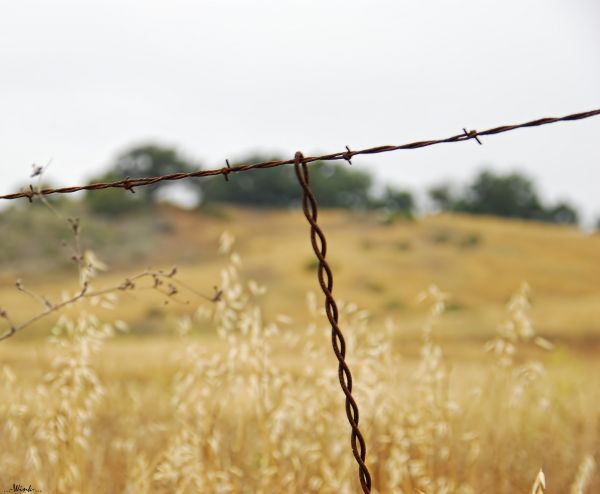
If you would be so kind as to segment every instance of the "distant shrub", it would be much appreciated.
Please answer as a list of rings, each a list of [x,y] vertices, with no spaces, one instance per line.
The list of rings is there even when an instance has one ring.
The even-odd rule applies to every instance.
[[[446,244],[450,242],[452,238],[451,234],[448,232],[444,230],[439,230],[431,234],[429,238],[430,241],[435,244]]]
[[[404,240],[402,241],[398,241],[395,245],[396,249],[400,251],[407,251],[411,250],[412,246],[412,244],[408,241]]]
[[[372,240],[368,239],[364,239],[361,243],[361,245],[362,249],[367,250],[371,250],[375,245],[375,244]]]
[[[378,224],[385,226],[389,226],[393,225],[399,221],[411,221],[415,219],[411,211],[397,211],[386,209],[384,209],[379,212],[378,218]]]
[[[393,298],[388,300],[385,302],[385,309],[390,310],[400,310],[405,308],[406,306],[404,302],[397,298]]]
[[[312,258],[306,262],[305,265],[305,269],[312,272],[317,270],[319,265],[319,261],[316,259],[312,259]]]
[[[479,245],[481,241],[481,238],[479,234],[475,233],[469,233],[461,238],[458,243],[459,246],[465,248],[471,248],[475,247]]]
[[[365,280],[364,285],[365,288],[369,291],[375,293],[381,293],[385,291],[385,286],[379,282],[378,282],[374,280]]]
[[[122,216],[140,211],[149,205],[140,199],[142,198],[124,189],[111,188],[103,190],[87,192],[84,198],[84,202],[87,208],[92,214],[110,217]],[[117,180],[121,178],[113,173],[107,173],[101,176],[93,178],[90,182],[109,182]]]
[[[446,305],[446,312],[455,312],[463,310],[463,305],[457,302],[448,302]]]

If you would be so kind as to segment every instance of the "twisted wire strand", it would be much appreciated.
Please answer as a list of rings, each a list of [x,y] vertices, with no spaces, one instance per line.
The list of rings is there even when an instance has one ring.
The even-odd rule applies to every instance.
[[[359,429],[359,409],[352,395],[352,388],[353,384],[351,372],[345,361],[346,351],[346,344],[343,334],[338,325],[338,308],[332,294],[333,286],[333,275],[330,267],[326,260],[327,246],[326,237],[317,223],[318,211],[316,198],[310,188],[308,168],[301,152],[296,152],[294,160],[294,166],[297,178],[303,190],[302,205],[304,213],[310,225],[311,243],[315,254],[319,261],[318,272],[318,280],[325,297],[325,310],[332,329],[332,347],[338,361],[338,373],[339,381],[345,397],[346,414],[351,427],[351,445],[354,457],[358,465],[360,483],[364,494],[371,493],[371,477],[365,462],[366,458],[366,443]]]
[[[294,164],[294,160],[275,160],[251,164],[241,164],[234,166],[229,165],[220,168],[190,172],[182,172],[153,177],[127,178],[111,182],[93,183],[88,185],[35,190],[30,186],[29,190],[9,194],[1,195],[0,199],[11,200],[21,198],[26,198],[30,200],[37,195],[65,194],[86,190],[100,190],[110,188],[121,188],[133,192],[136,187],[152,185],[164,181],[173,181],[196,177],[204,177],[222,175],[227,179],[230,173],[244,172],[253,169],[271,168],[285,165]],[[591,111],[576,113],[560,117],[551,117],[541,118],[520,124],[499,126],[482,131],[471,130],[443,139],[424,140],[400,145],[389,145],[373,147],[354,151],[347,148],[345,151],[317,156],[303,158],[303,164],[319,161],[328,161],[345,160],[349,162],[354,156],[384,153],[407,149],[414,149],[446,143],[459,142],[475,139],[479,142],[478,137],[498,134],[522,128],[535,127],[563,121],[571,121],[580,120],[600,115],[600,108]]]

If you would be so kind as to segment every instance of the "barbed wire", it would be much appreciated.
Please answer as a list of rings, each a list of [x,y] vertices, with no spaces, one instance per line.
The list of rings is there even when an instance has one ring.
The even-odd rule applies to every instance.
[[[351,427],[351,445],[354,456],[359,468],[359,478],[362,490],[366,494],[371,493],[371,478],[366,462],[366,443],[359,429],[359,410],[356,402],[352,395],[353,382],[351,372],[345,360],[346,356],[346,343],[342,332],[338,324],[339,313],[337,305],[332,293],[333,287],[333,273],[326,260],[327,246],[326,236],[317,223],[318,211],[317,201],[310,187],[308,167],[303,161],[303,156],[301,152],[296,152],[294,162],[295,172],[299,183],[303,189],[302,196],[302,205],[305,216],[310,225],[310,234],[313,250],[319,262],[318,271],[318,280],[325,298],[325,310],[332,329],[332,347],[338,361],[338,374],[341,387],[345,397],[345,404],[348,421]]]
[[[120,188],[133,192],[136,187],[148,186],[165,181],[175,181],[189,178],[222,175],[227,179],[230,173],[243,172],[254,169],[262,169],[294,164],[294,159],[287,160],[275,160],[249,164],[242,164],[231,166],[227,159],[225,167],[213,169],[174,173],[154,177],[132,178],[128,177],[124,179],[111,182],[102,182],[76,186],[35,190],[32,186],[27,190],[0,196],[0,199],[11,200],[25,197],[31,201],[33,197],[40,195],[63,194],[92,190],[99,190],[111,188]],[[329,161],[344,160],[350,163],[353,156],[385,153],[400,150],[416,149],[440,144],[466,141],[473,139],[481,144],[479,137],[494,135],[511,131],[522,128],[542,126],[559,122],[580,120],[600,115],[600,108],[591,111],[576,113],[560,117],[545,117],[519,124],[497,126],[483,131],[469,130],[463,129],[463,133],[446,138],[419,141],[398,145],[386,145],[357,150],[352,150],[347,146],[345,151],[317,156],[303,157],[302,163],[306,164],[318,161]]]

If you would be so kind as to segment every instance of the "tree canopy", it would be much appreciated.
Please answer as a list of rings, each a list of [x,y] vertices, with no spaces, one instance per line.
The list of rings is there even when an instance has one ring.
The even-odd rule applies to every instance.
[[[204,202],[224,202],[261,207],[287,207],[300,203],[301,193],[293,165],[266,169],[256,169],[249,173],[230,175],[228,182],[221,177],[214,177],[207,180],[202,188]],[[320,162],[310,164],[310,180],[312,189],[319,199],[319,204],[325,207],[356,208],[368,208],[371,204],[372,177],[367,172],[351,169],[344,165]],[[278,157],[253,155],[244,158],[241,162],[248,163],[278,159]]]
[[[179,172],[189,172],[198,169],[192,162],[181,155],[176,149],[153,144],[147,144],[134,147],[119,155],[112,166],[111,173],[115,176],[120,178],[133,177],[144,177],[164,175]],[[159,189],[168,185],[168,182],[162,182],[141,188],[139,192],[147,202],[152,202],[156,200],[156,195]]]
[[[89,182],[108,182],[120,180],[126,178],[136,178],[163,175],[181,171],[188,172],[197,169],[190,161],[182,156],[176,149],[155,144],[147,144],[133,147],[117,156],[106,173],[92,178]],[[151,205],[156,202],[161,188],[168,186],[171,182],[162,182],[155,184],[135,189],[135,194],[122,189],[109,189],[85,193],[85,201],[92,212],[108,216],[117,216],[130,213]]]
[[[142,209],[148,205],[141,194],[133,193],[123,189],[111,188],[95,191],[90,191],[86,192],[84,200],[90,212],[104,216],[122,216]],[[110,182],[120,180],[123,176],[117,175],[114,171],[110,171],[102,175],[92,178],[91,183],[96,182]]]
[[[232,174],[226,182],[222,176],[191,180],[200,203],[226,203],[259,207],[290,207],[300,204],[301,192],[292,165],[265,169],[255,169],[248,173]],[[312,189],[319,199],[319,205],[323,207],[358,209],[385,208],[395,212],[401,211],[411,214],[414,207],[414,200],[409,192],[390,187],[386,188],[383,195],[378,196],[373,193],[373,180],[370,173],[336,163],[319,162],[310,164],[310,177]],[[199,169],[198,165],[191,162],[174,149],[153,144],[131,148],[117,157],[107,173],[91,181],[112,181],[121,179],[161,175],[182,171],[186,172]],[[111,216],[128,213],[155,203],[160,197],[161,188],[167,187],[172,183],[167,181],[136,189],[136,194],[114,189],[86,194],[86,201],[92,211]],[[255,154],[241,157],[237,162],[248,163],[277,160],[281,157]]]
[[[429,198],[438,210],[518,218],[574,225],[579,221],[576,209],[568,203],[543,204],[531,178],[519,173],[500,174],[485,169],[463,188],[454,188],[447,184],[439,184],[429,189]],[[416,206],[412,193],[389,185],[379,193],[375,192],[373,176],[368,172],[344,164],[329,162],[316,162],[309,165],[311,186],[321,207],[356,209],[383,209],[391,213],[412,216]],[[225,203],[258,207],[292,207],[300,205],[301,193],[292,165],[262,169],[255,169],[247,173],[231,174],[227,182],[222,176],[187,180],[200,204]],[[185,157],[174,148],[157,144],[148,144],[133,147],[118,155],[104,175],[95,178],[91,181],[113,181],[129,177],[133,178],[163,175],[181,171],[186,172],[201,169],[198,164]],[[111,216],[128,213],[150,206],[160,199],[162,190],[168,195],[171,182],[165,181],[135,190],[135,194],[119,189],[112,189],[86,194],[86,201],[92,211]],[[252,163],[282,159],[275,155],[253,154],[240,157],[235,163]]]
[[[567,224],[573,224],[578,222],[578,214],[574,207],[566,202],[562,202],[552,205],[543,204],[531,179],[519,173],[498,174],[488,170],[484,170],[479,173],[471,183],[461,190],[454,190],[447,184],[438,185],[429,189],[429,197],[437,208],[444,211],[453,211],[474,214],[483,214]]]

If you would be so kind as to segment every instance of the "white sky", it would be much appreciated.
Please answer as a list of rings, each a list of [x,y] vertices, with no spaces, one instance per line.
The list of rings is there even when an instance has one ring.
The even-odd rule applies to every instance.
[[[454,135],[464,127],[480,129],[545,116],[556,116],[600,107],[600,4],[597,0],[359,1],[352,0],[160,1],[144,0],[0,1],[0,193],[7,193],[27,180],[33,162],[41,164],[53,157],[47,178],[61,185],[75,185],[105,167],[117,152],[134,143],[156,139],[201,160],[206,167],[213,167],[253,149],[276,151],[290,156],[299,149],[308,154],[395,143]],[[600,116],[582,122],[561,124],[485,138],[483,147],[470,142],[354,159],[356,166],[369,166],[380,179],[419,189],[445,178],[463,182],[484,164],[500,170],[523,169],[536,179],[546,200],[567,198],[584,210],[588,218],[600,215]]]

